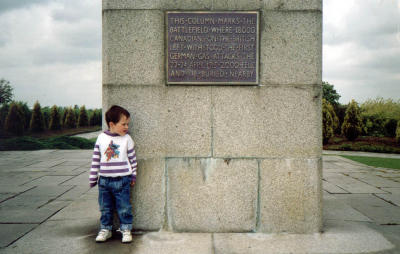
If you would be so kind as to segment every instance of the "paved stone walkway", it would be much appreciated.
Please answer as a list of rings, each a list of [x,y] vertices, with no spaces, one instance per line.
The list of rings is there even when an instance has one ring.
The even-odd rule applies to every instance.
[[[282,234],[180,234],[165,232],[136,233],[133,243],[125,245],[120,243],[120,236],[116,235],[106,243],[97,245],[94,241],[98,228],[97,188],[88,189],[88,173],[92,150],[43,150],[21,152],[0,152],[0,253],[150,253],[186,253],[212,254],[243,253],[256,254],[277,253],[400,253],[400,170],[394,170],[370,167],[351,161],[327,151],[323,159],[324,217],[324,232],[320,234],[306,235]]]

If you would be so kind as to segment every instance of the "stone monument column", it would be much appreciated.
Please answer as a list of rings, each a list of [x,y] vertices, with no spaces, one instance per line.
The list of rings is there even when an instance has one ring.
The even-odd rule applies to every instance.
[[[321,114],[322,30],[322,0],[277,0],[103,0],[103,111],[115,103],[128,109],[132,117],[130,133],[136,144],[137,157],[139,162],[137,183],[132,192],[135,229],[149,231],[164,230],[178,232],[217,232],[314,233],[322,230],[322,126]]]

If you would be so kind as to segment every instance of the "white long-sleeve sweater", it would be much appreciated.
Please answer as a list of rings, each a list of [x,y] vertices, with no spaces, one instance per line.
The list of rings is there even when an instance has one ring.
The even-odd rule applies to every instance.
[[[136,159],[135,144],[129,134],[122,136],[106,131],[98,136],[94,149],[91,168],[90,171],[89,182],[91,187],[96,186],[99,176],[110,177],[114,177],[132,175],[132,181],[136,181],[137,160]]]

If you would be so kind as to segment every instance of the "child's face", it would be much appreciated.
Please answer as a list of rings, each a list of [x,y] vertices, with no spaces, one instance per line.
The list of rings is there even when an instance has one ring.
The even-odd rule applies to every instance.
[[[130,118],[128,118],[124,115],[121,115],[119,122],[116,123],[110,122],[110,131],[113,133],[115,133],[121,136],[124,136],[128,131],[129,126]]]

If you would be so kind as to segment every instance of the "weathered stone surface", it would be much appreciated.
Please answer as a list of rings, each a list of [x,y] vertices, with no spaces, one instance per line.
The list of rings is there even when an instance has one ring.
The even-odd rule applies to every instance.
[[[179,232],[243,232],[255,230],[256,220],[258,169],[258,162],[255,160],[247,160],[235,159],[229,160],[206,158],[208,159],[185,159],[173,158],[167,160],[168,188],[168,221],[170,229]]]
[[[212,239],[211,234],[178,234],[163,232],[148,233],[144,235],[133,235],[133,241],[129,244],[121,244],[121,234],[114,232],[112,238],[108,239],[106,243],[100,244],[95,242],[98,227],[96,219],[82,219],[78,220],[56,221],[48,221],[38,226],[34,231],[29,233],[21,240],[16,242],[6,249],[1,253],[24,254],[32,253],[51,254],[55,253],[62,254],[81,254],[99,253],[101,254],[114,253],[131,254],[129,253],[150,254],[212,254]]]
[[[209,254],[213,253],[212,239],[211,234],[203,234],[180,233],[180,234],[164,232],[158,232],[154,233],[149,233],[145,235],[137,237],[134,237],[134,242],[132,243],[132,247],[131,253],[150,254],[162,253],[165,254]]]
[[[168,10],[172,10],[176,9],[183,10],[187,9],[190,10],[207,10],[211,9],[213,0],[154,0],[150,1],[146,0],[103,0],[103,10],[116,9],[140,9],[144,10],[151,9],[164,10],[162,9]]]
[[[107,109],[115,104],[125,108],[131,113],[131,120],[130,131],[136,147],[137,158],[144,159],[161,157],[165,155],[165,128],[164,124],[165,114],[165,109],[164,100],[165,92],[164,88],[151,86],[152,87],[140,86],[103,86],[103,108]]]
[[[74,188],[68,191],[61,196],[56,199],[58,200],[65,200],[65,201],[78,199],[81,196],[89,190],[91,188],[87,185],[87,181],[85,185],[78,186],[74,186]]]
[[[37,224],[2,224],[0,230],[0,248],[5,247],[12,243],[14,241],[22,236],[37,226]]]
[[[389,179],[386,179],[382,177],[366,172],[364,173],[349,173],[350,177],[354,178],[368,184],[378,187],[382,188],[383,187],[397,187],[398,185],[398,183]]]
[[[400,207],[400,195],[398,194],[377,194],[375,195],[382,199],[390,203],[395,204],[395,205]]]
[[[206,157],[211,155],[211,87],[178,87],[169,87],[166,91],[166,117],[164,126],[166,130],[166,156],[171,157],[178,157],[182,156],[187,157],[197,157],[201,156]]]
[[[322,130],[321,126],[322,32],[322,0],[307,0],[303,3],[292,0],[249,0],[191,0],[185,1],[103,0],[103,108],[107,109],[115,103],[128,109],[132,115],[131,131],[143,172],[139,172],[138,183],[133,192],[135,210],[134,229],[157,230],[162,227],[180,232],[241,232],[258,230],[262,232],[296,232],[307,233],[321,230],[321,156]],[[165,86],[165,10],[260,10],[260,87],[205,86]],[[259,185],[260,158],[265,168]]]
[[[331,183],[324,180],[323,182],[322,180],[323,184],[323,189],[328,192],[333,194],[334,193],[342,193],[344,194],[349,193],[349,192],[343,189],[342,189],[335,185]]]
[[[138,169],[137,182],[132,191],[132,196],[131,196],[133,208],[133,226],[135,230],[144,230],[148,231],[161,229],[164,222],[165,200],[165,184],[164,180],[165,170],[165,159],[140,159],[138,162]]]
[[[103,14],[103,84],[121,84],[144,85],[163,85],[164,81],[164,76],[162,71],[164,64],[164,48],[163,39],[164,29],[163,27],[164,19],[162,11],[147,11],[143,10],[139,11],[129,10],[115,10],[113,11],[108,11]]]
[[[297,233],[308,233],[317,232],[322,229],[322,188],[321,184],[322,164],[320,159],[308,158],[310,159],[269,159],[261,161],[260,198],[260,222],[258,226],[258,231],[272,233],[284,232]]]
[[[22,185],[33,180],[41,177],[45,175],[45,172],[17,172],[9,171],[5,168],[1,170],[0,175],[0,187],[1,185],[0,189],[3,193],[3,186],[5,187],[11,183],[16,186],[20,186],[22,187],[17,187],[19,188],[23,187]],[[14,189],[10,189],[11,192]]]
[[[215,253],[222,254],[235,253],[258,254],[295,253],[307,253],[311,254],[332,253],[374,253],[381,251],[392,249],[394,246],[379,233],[359,223],[334,221],[327,223],[324,234],[214,234],[215,244]]]
[[[322,74],[322,20],[320,12],[285,12],[265,11],[261,17],[260,48],[262,49],[260,53],[260,82],[262,85],[275,84],[321,84]]]
[[[201,0],[203,1],[195,0],[176,0],[172,1],[164,0],[154,0],[150,1],[142,0],[103,0],[103,10],[122,9],[168,9],[172,10],[176,9],[183,10],[187,9],[192,11],[193,9],[200,10],[257,10],[261,8],[268,10],[317,10],[322,11],[322,0],[306,0],[301,2],[294,0],[265,0],[261,1],[251,0],[252,1],[244,0]]]
[[[291,157],[320,156],[322,140],[321,117],[321,106],[320,101],[321,91],[320,87],[299,86],[295,88],[281,87],[259,87],[255,88],[235,87],[213,87],[213,138],[214,156],[223,157],[263,157],[286,156]]]
[[[322,11],[322,1],[320,0],[305,0],[301,1],[293,0],[263,0],[263,8],[268,10],[272,9],[273,10],[315,10]]]
[[[348,204],[361,213],[371,219],[378,224],[400,224],[400,207],[392,204],[375,196],[371,194],[350,194],[342,195],[336,194],[335,197],[343,200]]]
[[[324,195],[323,204],[323,217],[324,221],[329,220],[355,221],[360,221],[373,222],[369,218],[364,215],[351,207],[350,205],[346,204],[343,200],[339,200],[334,197],[334,196],[331,195],[326,197]]]
[[[0,186],[0,193],[5,194],[15,194],[24,192],[32,188],[33,187],[23,186],[19,186],[13,183],[11,179],[11,181],[7,184],[8,183],[2,184]],[[0,176],[1,178],[1,174]]]
[[[132,123],[131,126],[131,135],[136,144],[136,151],[139,158],[155,158],[165,156],[211,156],[211,87],[167,87],[169,88],[150,86],[104,86],[103,90],[104,96],[103,107],[108,108],[114,104],[118,104],[126,108],[131,114]],[[120,103],[122,101],[130,102],[125,105]],[[116,94],[111,96],[108,94]]]
[[[19,223],[24,224],[37,223],[41,223],[43,222],[63,208],[67,206],[71,202],[59,201],[59,202],[55,201],[42,207],[38,209],[32,207],[26,206],[27,207],[19,206],[9,206],[11,207],[6,206],[0,208],[0,223]]]
[[[324,179],[329,182],[345,190],[350,193],[388,193],[384,191],[373,186],[360,181],[353,178],[347,177],[347,176],[340,173],[324,173]]]
[[[39,186],[53,186],[58,185],[63,182],[67,181],[73,177],[71,176],[43,176],[43,177],[36,179],[30,182],[25,184],[24,186],[30,187]]]
[[[60,254],[73,253],[110,253],[113,251],[109,243],[105,245],[96,245],[95,238],[98,229],[97,220],[87,220],[81,219],[79,220],[57,221],[49,221],[40,225],[33,231],[32,231],[23,237],[23,241],[19,240],[7,248],[4,253],[19,253],[23,254],[34,253],[50,254],[55,252]],[[120,239],[113,244],[122,245]],[[129,246],[125,244],[125,249],[129,249]],[[123,245],[119,253],[123,253]]]
[[[215,10],[233,11],[237,10],[241,11],[242,10],[259,10],[262,6],[262,2],[259,0],[213,0],[212,9]]]

